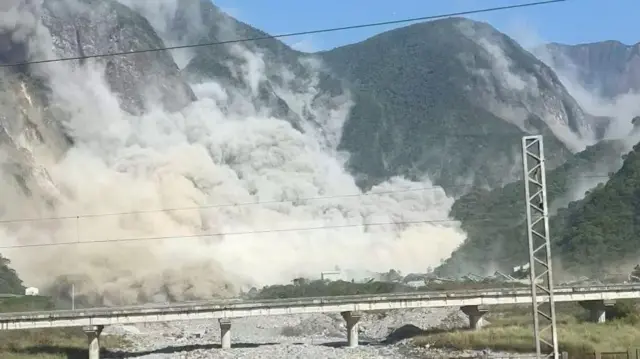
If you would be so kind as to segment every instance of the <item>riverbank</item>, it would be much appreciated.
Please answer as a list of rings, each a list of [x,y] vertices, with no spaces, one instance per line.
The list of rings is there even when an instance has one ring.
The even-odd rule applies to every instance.
[[[530,307],[503,308],[497,313],[488,313],[485,318],[489,323],[486,327],[476,331],[466,330],[445,331],[440,329],[428,330],[421,334],[414,337],[412,343],[418,347],[443,348],[457,350],[479,350],[486,349],[522,353],[528,353],[535,352],[531,311]],[[574,303],[557,305],[558,342],[560,350],[569,352],[572,356],[592,354],[596,351],[623,351],[640,344],[640,324],[635,313],[628,303],[616,307],[609,316],[615,318],[603,324],[592,323],[586,321],[586,311]]]

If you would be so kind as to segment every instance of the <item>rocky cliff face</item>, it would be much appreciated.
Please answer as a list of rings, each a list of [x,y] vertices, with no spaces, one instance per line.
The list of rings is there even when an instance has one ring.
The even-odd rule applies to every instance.
[[[551,65],[562,71],[568,72],[574,75],[583,87],[593,90],[599,95],[606,98],[612,98],[627,93],[640,91],[640,43],[633,45],[627,45],[617,41],[606,41],[594,43],[571,45],[552,43],[537,51],[546,52]]]
[[[73,57],[92,56],[107,53],[124,53],[132,51],[160,48],[166,46],[145,18],[128,8],[113,0],[85,0],[73,2],[67,2],[55,0],[46,0],[42,9],[42,23],[51,32],[56,57]],[[150,52],[139,54],[103,58],[98,61],[104,68],[104,77],[108,82],[112,90],[118,93],[123,108],[132,113],[139,114],[145,112],[153,104],[163,104],[166,109],[173,111],[183,108],[195,97],[190,87],[182,80],[178,68],[170,54],[166,52]]]
[[[550,164],[560,164],[576,152],[601,138],[609,120],[587,115],[562,85],[553,71],[509,38],[488,25],[462,19],[448,19],[413,26],[385,33],[363,42],[319,54],[314,59],[291,49],[276,39],[199,48],[174,55],[183,64],[183,73],[190,82],[197,83],[211,77],[227,88],[227,95],[234,96],[233,92],[257,94],[258,101],[251,104],[277,117],[285,118],[300,130],[308,117],[323,109],[336,109],[335,96],[347,89],[354,104],[342,131],[342,124],[317,124],[316,128],[325,133],[332,132],[333,143],[350,154],[349,166],[365,188],[397,174],[418,178],[426,175],[453,192],[471,185],[494,187],[519,177],[519,135],[526,133],[549,133],[549,147],[556,158]],[[125,0],[121,0],[146,16],[167,43],[179,44],[224,41],[232,39],[263,37],[267,34],[227,15],[207,0],[162,1],[160,8]],[[299,108],[278,89],[283,87],[313,90],[314,94],[307,99],[305,108]],[[377,55],[380,48],[385,48],[385,58]],[[321,76],[309,76],[322,68]],[[442,153],[450,154],[444,160]]]
[[[55,113],[47,104],[47,100],[41,83],[23,74],[10,71],[5,69],[0,76],[0,140],[1,167],[0,176],[0,193],[4,199],[0,207],[0,213],[6,213],[21,196],[27,195],[38,199],[45,206],[50,206],[54,204],[57,189],[52,184],[47,173],[36,159],[50,163],[57,161],[71,145],[72,141],[67,135],[59,122],[54,119]],[[12,211],[15,216],[21,214]]]
[[[13,17],[13,21],[0,24],[0,62],[5,65],[58,58],[91,56],[101,54],[164,47],[163,43],[144,17],[115,1],[95,1],[91,0],[71,1],[46,0],[41,5],[30,1],[17,1],[5,4],[7,17]],[[84,60],[71,60],[62,67],[57,64],[36,64],[28,66],[3,66],[0,84],[0,120],[2,125],[3,175],[7,185],[2,187],[8,197],[15,192],[44,198],[43,203],[51,203],[57,192],[44,167],[59,160],[73,143],[73,136],[65,127],[76,106],[58,101],[51,90],[56,78],[83,76],[75,70],[86,64]],[[92,61],[92,66],[98,67],[111,90],[117,94],[121,107],[130,113],[139,114],[149,110],[149,106],[161,104],[168,110],[177,110],[184,107],[196,97],[183,79],[170,54],[160,52],[104,58]],[[64,91],[78,91],[68,86]]]
[[[608,120],[586,115],[564,88],[552,70],[509,38],[488,25],[462,19],[450,19],[413,26],[389,32],[360,43],[311,56],[297,52],[275,39],[243,43],[201,47],[173,55],[184,65],[182,72],[191,83],[197,84],[206,79],[213,79],[224,87],[225,96],[240,99],[250,97],[258,100],[236,108],[256,109],[287,120],[300,130],[318,131],[329,137],[328,142],[349,154],[349,168],[358,176],[361,186],[368,187],[398,174],[416,179],[428,176],[454,194],[474,185],[492,187],[506,183],[519,176],[519,137],[528,132],[549,134],[550,166],[560,164],[577,151],[601,137]],[[233,39],[264,37],[265,33],[230,17],[206,0],[163,1],[161,10],[145,4],[122,0],[147,17],[166,43],[181,44],[226,41]],[[319,114],[339,111],[349,99],[353,102],[346,123],[317,123],[310,129],[308,119],[328,117]],[[301,108],[298,99],[288,98],[282,88],[295,89],[306,98]],[[386,49],[384,58],[378,55],[381,48]],[[196,86],[196,91],[211,90]],[[343,100],[335,102],[341,93]]]
[[[78,201],[79,187],[60,179],[63,163],[78,161],[69,158],[79,153],[78,148],[112,146],[123,139],[113,129],[122,129],[123,120],[130,116],[141,116],[153,111],[171,112],[181,110],[195,99],[193,91],[183,78],[171,55],[160,52],[82,60],[13,66],[18,63],[156,48],[166,46],[144,17],[118,2],[83,0],[74,1],[48,0],[41,2],[17,0],[4,2],[0,6],[0,86],[0,191],[3,201],[0,205],[0,216],[5,220],[59,216],[66,204]],[[0,229],[3,245],[50,242],[53,237],[62,242],[70,238],[64,221],[47,221],[7,222]],[[44,276],[43,267],[49,274],[55,262],[36,264],[40,260],[57,255],[31,252],[13,254],[21,259],[18,263],[30,280]],[[90,169],[80,165],[82,161],[75,163],[84,183],[96,183],[96,168]],[[102,143],[92,142],[88,135],[100,133],[108,139],[110,130],[115,135]],[[19,279],[3,277],[3,280],[19,283]],[[77,249],[66,248],[69,255]],[[91,267],[90,260],[83,263]],[[2,273],[14,273],[4,269]]]

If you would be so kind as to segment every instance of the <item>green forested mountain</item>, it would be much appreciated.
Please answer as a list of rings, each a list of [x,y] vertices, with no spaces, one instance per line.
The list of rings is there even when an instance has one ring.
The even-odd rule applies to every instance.
[[[491,191],[478,189],[466,194],[457,200],[452,209],[451,216],[462,222],[462,227],[468,235],[466,242],[436,270],[442,275],[463,275],[469,272],[478,272],[491,273],[496,270],[510,268],[528,261],[528,248],[526,233],[524,191],[524,181],[518,181]],[[553,230],[552,237],[556,239],[563,238],[566,242],[554,255],[564,257],[573,255],[568,252],[573,241],[571,234],[563,232],[568,222],[564,219],[568,213],[579,215],[575,210],[578,202],[571,203],[568,210],[564,209],[572,199],[581,198],[584,193],[575,193],[581,188],[589,188],[607,180],[607,174],[619,169],[622,161],[620,154],[624,147],[622,143],[617,141],[605,141],[588,148],[558,168],[547,172],[547,187],[550,210],[554,215],[550,220]],[[612,207],[612,215],[616,216],[616,211]],[[600,251],[601,255],[606,255],[607,251]]]
[[[640,233],[640,143],[624,156],[624,161],[622,168],[612,176],[608,182],[590,191],[584,199],[571,203],[568,209],[561,210],[555,217],[551,228],[554,232],[555,251],[561,255],[563,267],[568,270],[595,273],[601,272],[618,264],[637,264],[640,251],[638,233]]]
[[[487,24],[461,18],[451,18],[413,25],[383,33],[361,42],[321,53],[322,59],[340,76],[348,80],[358,100],[344,129],[341,146],[351,154],[349,165],[354,172],[371,182],[396,174],[418,177],[425,173],[438,184],[451,191],[463,183],[492,187],[505,184],[514,179],[513,168],[517,161],[521,136],[526,133],[545,133],[549,152],[550,168],[571,157],[570,146],[554,135],[546,121],[551,112],[558,114],[561,126],[571,132],[588,137],[586,127],[594,119],[584,113],[549,68],[511,39]]]
[[[460,18],[453,18],[414,25],[380,34],[362,42],[311,55],[293,49],[276,39],[222,46],[197,48],[182,73],[193,82],[212,78],[235,89],[257,91],[243,87],[246,81],[231,72],[229,62],[241,66],[248,63],[247,53],[258,54],[265,67],[265,76],[257,82],[258,101],[254,101],[254,106],[286,119],[299,128],[302,120],[313,120],[314,109],[336,106],[325,97],[348,93],[352,96],[353,104],[337,147],[349,153],[348,167],[357,177],[364,188],[396,175],[420,178],[426,175],[452,193],[459,194],[463,184],[491,187],[505,184],[519,176],[519,172],[514,172],[521,135],[528,133],[546,133],[550,167],[559,165],[572,156],[574,144],[557,136],[553,130],[571,133],[580,141],[599,135],[592,130],[594,118],[583,112],[549,68],[511,39],[487,24]],[[265,33],[231,17],[206,0],[183,0],[167,34],[174,41],[207,42],[238,38],[265,37]],[[317,92],[302,109],[282,96],[278,89],[309,91],[310,86]],[[202,27],[184,19],[194,10],[200,14]],[[308,67],[308,58],[321,59],[325,67]],[[312,72],[320,73],[317,83],[308,79]]]
[[[24,288],[22,281],[19,277],[15,270],[10,267],[10,260],[1,256],[0,257],[0,294],[24,294]]]

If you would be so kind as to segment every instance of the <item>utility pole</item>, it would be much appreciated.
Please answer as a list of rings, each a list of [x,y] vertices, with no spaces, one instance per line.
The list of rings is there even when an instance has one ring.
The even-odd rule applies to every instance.
[[[71,296],[72,306],[72,310],[75,310],[75,284],[72,284],[71,289]]]
[[[553,274],[552,270],[546,186],[546,178],[542,135],[524,136],[522,140],[524,178],[526,202],[527,232],[528,237],[532,304],[533,314],[534,334],[537,358],[550,358],[559,359],[557,332],[553,286]]]

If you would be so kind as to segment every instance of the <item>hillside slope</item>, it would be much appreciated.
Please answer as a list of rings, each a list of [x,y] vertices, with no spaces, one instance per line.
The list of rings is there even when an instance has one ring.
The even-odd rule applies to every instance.
[[[221,85],[226,97],[245,98],[247,93],[258,94],[252,103],[244,105],[287,120],[302,131],[317,131],[327,137],[327,145],[349,153],[349,169],[357,176],[362,187],[367,188],[399,174],[418,180],[426,175],[449,192],[459,194],[471,185],[494,187],[505,184],[519,176],[517,155],[520,136],[525,133],[547,133],[551,166],[559,165],[599,135],[602,123],[585,114],[561,85],[551,70],[509,38],[486,24],[462,19],[446,19],[390,31],[359,43],[312,55],[295,51],[276,39],[199,48],[181,54],[184,76],[194,84],[212,78]],[[175,11],[170,11],[154,26],[166,42],[180,44],[222,41],[233,39],[263,37],[267,34],[224,13],[208,0],[180,0]],[[122,0],[150,18],[157,10],[145,4]],[[332,123],[317,123],[310,129],[308,124],[322,118],[333,118]],[[286,96],[292,88],[298,94],[293,98]]]
[[[67,57],[90,56],[107,53],[121,53],[133,50],[161,48],[165,45],[144,17],[114,0],[80,0],[74,3],[57,0],[45,0],[41,12],[43,25],[49,30],[55,51],[47,57],[63,58]],[[123,107],[129,112],[138,114],[148,110],[151,101],[163,104],[165,108],[171,111],[179,110],[195,99],[192,89],[181,79],[179,71],[170,54],[165,52],[156,52],[104,58],[98,60],[104,67],[104,77],[113,91],[119,94],[119,99]]]
[[[640,92],[640,43],[633,45],[627,45],[617,41],[605,41],[600,42],[574,45],[554,43],[549,44],[538,50],[542,54],[549,59],[551,65],[558,70],[570,73],[578,80],[583,87],[595,91],[600,97],[611,98],[630,92]]]
[[[449,216],[454,194],[464,193],[472,185],[491,188],[519,177],[519,137],[525,133],[545,133],[551,168],[575,157],[573,152],[598,137],[599,125],[576,105],[550,70],[508,38],[487,25],[463,19],[450,19],[391,31],[358,44],[315,55],[302,54],[273,39],[252,43],[202,47],[182,52],[156,52],[8,68],[1,78],[2,133],[1,214],[2,245],[35,245],[39,250],[11,251],[11,261],[27,284],[67,293],[72,283],[79,298],[104,305],[154,301],[174,301],[232,295],[242,287],[286,282],[298,276],[309,276],[337,266],[355,273],[393,269],[417,273],[447,257],[465,236],[453,222],[431,224]],[[224,14],[208,0],[178,0],[176,9],[160,15],[151,11],[157,3],[131,8],[126,0],[45,0],[42,8],[25,7],[12,28],[2,28],[0,59],[25,60],[142,50],[176,44],[261,36],[265,34]],[[290,228],[320,227],[303,233]],[[425,175],[443,186],[449,195],[436,186]],[[365,196],[370,189],[382,194]]]
[[[523,181],[521,180],[491,191],[475,190],[456,200],[451,212],[452,217],[462,222],[462,226],[469,238],[437,270],[438,274],[450,276],[464,275],[470,272],[492,275],[495,270],[507,270],[528,261]],[[550,221],[553,226],[552,237],[559,238],[563,235],[557,227],[566,213],[564,209],[568,206],[574,207],[575,203],[569,204],[577,198],[582,198],[586,190],[608,180],[607,174],[617,171],[623,162],[620,154],[625,148],[623,143],[616,141],[603,141],[586,149],[561,166],[547,172],[548,199],[552,216]],[[573,244],[581,248],[577,253],[587,250],[579,240]],[[570,255],[562,249],[554,254],[559,256]],[[573,242],[567,236],[565,248],[569,248]]]
[[[234,43],[217,46],[206,46],[174,53],[174,57],[182,66],[182,75],[202,97],[210,96],[212,91],[224,94],[224,100],[232,103],[233,108],[227,108],[232,112],[244,112],[248,116],[255,111],[286,120],[299,130],[305,132],[317,133],[325,138],[325,146],[335,148],[339,139],[343,120],[350,107],[350,97],[340,80],[334,77],[313,57],[294,50],[279,40],[266,38],[261,41]],[[222,11],[209,0],[180,0],[175,3],[175,8],[166,10],[159,19],[157,15],[158,10],[153,4],[126,0],[119,0],[148,17],[165,42],[179,45],[228,41],[234,39],[260,38],[269,37],[266,33],[247,24],[237,20]],[[214,90],[209,86],[201,87],[202,83],[211,83],[212,79],[218,85]],[[325,119],[336,119],[328,124]]]
[[[27,222],[28,226],[11,220],[15,219],[52,216],[64,203],[73,200],[74,187],[68,187],[52,179],[50,169],[67,160],[71,149],[82,145],[99,150],[122,139],[125,134],[112,131],[127,114],[141,115],[158,105],[169,111],[179,110],[195,99],[194,93],[183,79],[171,56],[165,53],[148,53],[91,60],[3,67],[0,71],[0,196],[4,199],[0,205],[0,215],[6,222],[0,230],[3,236],[3,245],[19,244],[23,241],[41,241],[57,234],[62,226],[58,223]],[[15,7],[10,3],[0,16],[8,16],[15,20],[0,27],[0,62],[6,64],[118,52],[165,46],[146,19],[137,13],[115,1],[80,0],[72,2],[56,0],[46,0],[42,2],[15,2]],[[21,281],[4,259],[0,264],[3,282],[0,292],[22,292]],[[87,136],[99,133],[108,134],[110,128],[114,137],[101,143],[86,141]],[[46,237],[23,235],[26,227],[34,231],[45,230]],[[121,114],[114,110],[114,105],[126,111]],[[83,123],[77,122],[77,118],[91,119]],[[29,255],[13,252],[25,258]],[[33,259],[40,258],[34,252]],[[112,100],[110,90],[115,96]]]
[[[640,230],[640,222],[638,218],[640,211],[640,143],[626,155],[621,169],[614,174],[608,182],[589,192],[585,198],[570,204],[569,208],[558,213],[552,227],[555,234],[555,253],[561,255],[563,267],[567,270],[586,273],[598,273],[618,265],[629,267],[638,263],[640,248],[637,234]]]
[[[416,177],[425,174],[447,189],[470,183],[481,186],[503,185],[518,177],[518,149],[521,135],[528,133],[546,134],[550,165],[557,165],[571,157],[571,152],[579,150],[600,136],[606,124],[584,113],[560,82],[552,70],[522,48],[514,41],[487,24],[460,18],[451,18],[413,25],[386,32],[359,43],[342,47],[320,54],[324,61],[339,74],[350,81],[353,90],[359,97],[344,130],[341,147],[351,153],[350,168],[374,182],[395,173]]]

